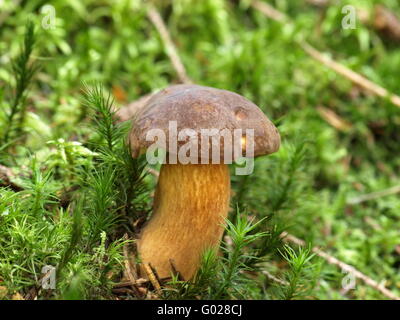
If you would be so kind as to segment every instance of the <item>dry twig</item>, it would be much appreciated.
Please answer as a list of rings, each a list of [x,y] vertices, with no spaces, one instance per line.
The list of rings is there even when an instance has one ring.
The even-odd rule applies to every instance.
[[[395,186],[387,189],[367,194],[352,198],[347,201],[347,204],[353,205],[361,203],[367,201],[377,199],[383,197],[400,193],[400,184],[399,186]]]
[[[279,22],[284,22],[288,20],[288,17],[283,13],[279,11],[272,6],[267,3],[259,1],[253,1],[251,4],[253,7],[262,13],[269,18]]]
[[[265,270],[262,271],[262,272],[266,277],[274,282],[275,282],[283,286],[287,286],[290,284],[287,281],[280,279],[276,277],[267,271]]]
[[[370,92],[380,97],[389,99],[391,103],[392,103],[398,107],[400,107],[400,96],[391,93],[386,89],[378,85],[361,75],[346,67],[320,52],[306,42],[300,44],[306,53],[316,60],[320,62],[329,68],[348,79],[357,85]]]
[[[179,56],[165,24],[156,8],[150,4],[147,13],[148,17],[156,28],[165,46],[166,52],[169,57],[174,68],[179,78],[182,83],[188,83],[186,84],[192,83],[186,72],[186,70]]]
[[[365,77],[357,73],[343,65],[337,62],[320,52],[305,41],[300,41],[299,44],[306,53],[316,60],[323,64],[367,91],[373,93],[373,94],[383,98],[388,98],[390,102],[400,108],[400,96],[391,93],[386,89],[376,84]],[[277,15],[278,11],[274,8],[273,12],[270,7],[269,10],[263,10],[259,7],[264,7],[263,3],[257,0],[254,0],[251,4],[254,8],[258,10],[266,16],[276,21],[281,22],[287,21],[286,15],[284,21],[282,16]]]
[[[352,124],[347,121],[343,119],[332,110],[328,108],[322,106],[318,106],[317,109],[318,113],[320,114],[323,119],[336,129],[343,132],[346,132],[350,130],[352,126]]]
[[[329,5],[329,0],[306,0],[306,2],[314,6],[322,8],[327,7],[325,6]]]
[[[131,284],[132,289],[139,298],[141,295],[140,291],[138,289],[136,280],[137,278],[137,274],[135,268],[132,267],[130,262],[131,258],[129,255],[128,245],[126,242],[123,247],[124,260],[125,268],[125,274],[128,278]],[[123,237],[127,240],[128,239],[128,235],[126,233]]]
[[[189,84],[193,82],[192,81],[187,74],[186,70],[177,52],[176,47],[172,40],[167,28],[162,18],[157,10],[153,5],[149,5],[147,13],[148,17],[153,24],[157,30],[162,40],[167,54],[176,72],[181,83]],[[116,112],[117,120],[120,121],[126,121],[133,118],[133,117],[146,103],[153,94],[148,94],[131,103],[126,106],[121,108]]]
[[[160,297],[161,294],[161,287],[156,275],[152,267],[149,263],[144,263],[143,266],[146,273],[156,292]]]
[[[115,288],[119,288],[131,286],[133,285],[142,286],[150,282],[149,281],[149,280],[141,278],[137,279],[136,278],[134,282],[130,281],[125,281],[118,283],[113,286]]]
[[[367,285],[381,292],[385,296],[391,299],[396,300],[400,300],[400,298],[381,284],[372,279],[355,268],[354,267],[343,262],[316,247],[312,247],[312,252],[321,257],[325,260],[330,264],[335,265],[339,267],[344,271],[363,281]],[[287,233],[288,232],[282,232],[281,237],[284,241],[293,243],[300,246],[304,246],[306,245],[305,241]]]

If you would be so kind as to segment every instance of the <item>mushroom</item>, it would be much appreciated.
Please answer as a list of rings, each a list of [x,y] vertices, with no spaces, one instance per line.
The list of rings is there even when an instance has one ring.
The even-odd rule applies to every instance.
[[[206,145],[201,135],[204,129],[215,129],[233,134],[235,129],[252,129],[254,134],[254,150],[251,157],[269,154],[278,151],[280,144],[280,136],[276,128],[272,123],[256,105],[239,94],[224,90],[196,85],[174,85],[163,90],[152,96],[135,116],[129,137],[133,158],[138,156],[149,149],[154,142],[146,138],[148,133],[153,129],[166,135],[166,161],[162,164],[154,197],[153,212],[150,218],[143,227],[137,240],[137,249],[142,263],[149,264],[154,268],[160,278],[167,278],[176,270],[186,280],[192,279],[198,270],[203,252],[208,248],[218,249],[224,229],[224,222],[228,215],[230,196],[230,178],[229,163],[223,156],[225,150],[226,140]],[[193,157],[191,163],[177,159],[178,150],[188,143],[188,139],[182,141],[171,132],[170,121],[175,121],[177,132],[190,129],[192,134],[189,140],[197,142],[199,154]],[[212,156],[214,149],[221,151],[217,162]],[[239,147],[243,148],[247,136],[242,136]],[[232,160],[237,160],[237,154],[233,153]]]

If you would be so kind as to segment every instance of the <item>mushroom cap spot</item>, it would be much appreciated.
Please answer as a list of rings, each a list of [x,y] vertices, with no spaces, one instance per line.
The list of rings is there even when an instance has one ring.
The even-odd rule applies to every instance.
[[[242,108],[240,107],[235,110],[235,115],[237,120],[243,120],[247,118],[247,114],[245,110]]]
[[[178,133],[184,129],[188,128],[195,131],[200,145],[202,140],[200,138],[202,129],[216,129],[220,131],[226,129],[232,133],[236,129],[241,129],[243,134],[246,134],[246,129],[254,129],[254,157],[274,153],[280,148],[280,136],[276,127],[256,105],[244,97],[240,95],[230,91],[197,85],[186,85],[174,85],[160,91],[152,96],[138,113],[133,120],[133,125],[129,136],[133,157],[136,157],[155,142],[146,140],[147,132],[152,129],[160,129],[165,133],[167,146],[169,139],[169,121],[176,121]],[[224,139],[220,138],[221,158],[223,158],[223,150]],[[188,139],[184,141],[177,141],[177,148],[187,143]]]

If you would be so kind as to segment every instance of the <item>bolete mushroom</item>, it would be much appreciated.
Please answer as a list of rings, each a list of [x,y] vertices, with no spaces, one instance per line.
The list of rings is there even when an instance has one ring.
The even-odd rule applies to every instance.
[[[152,96],[134,118],[129,138],[133,158],[147,150],[155,141],[148,138],[148,133],[154,130],[166,134],[166,161],[162,165],[154,197],[153,214],[142,229],[137,242],[138,252],[142,263],[151,264],[160,278],[168,278],[175,268],[186,281],[193,278],[199,267],[202,253],[208,248],[218,248],[224,229],[223,223],[228,214],[230,195],[230,174],[228,164],[222,154],[229,149],[226,142],[214,141],[207,145],[202,134],[204,128],[233,135],[235,129],[252,130],[254,139],[252,157],[269,154],[278,151],[280,144],[280,136],[275,126],[255,104],[240,95],[229,91],[196,85],[173,85]],[[180,132],[190,129],[192,142],[197,142],[199,154],[194,157],[200,161],[188,163],[176,157],[180,149],[188,143],[188,139],[180,140],[181,136],[171,132],[171,121],[175,122],[175,129]],[[209,151],[216,147],[222,153],[215,159],[210,156],[215,154]],[[240,142],[242,148],[246,140],[244,135]],[[233,155],[232,160],[238,158]]]

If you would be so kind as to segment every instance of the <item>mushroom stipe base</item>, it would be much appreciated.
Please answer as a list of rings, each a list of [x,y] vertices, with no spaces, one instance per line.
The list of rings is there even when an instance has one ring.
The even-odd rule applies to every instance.
[[[171,261],[178,272],[186,280],[192,279],[200,265],[202,255],[207,248],[218,248],[224,229],[224,221],[228,214],[230,195],[230,178],[228,164],[163,164],[161,169],[157,187],[154,198],[153,213],[150,219],[143,228],[137,241],[137,245],[140,258],[143,263],[150,263],[160,278],[170,277],[172,272]],[[141,269],[141,276],[147,274]]]

